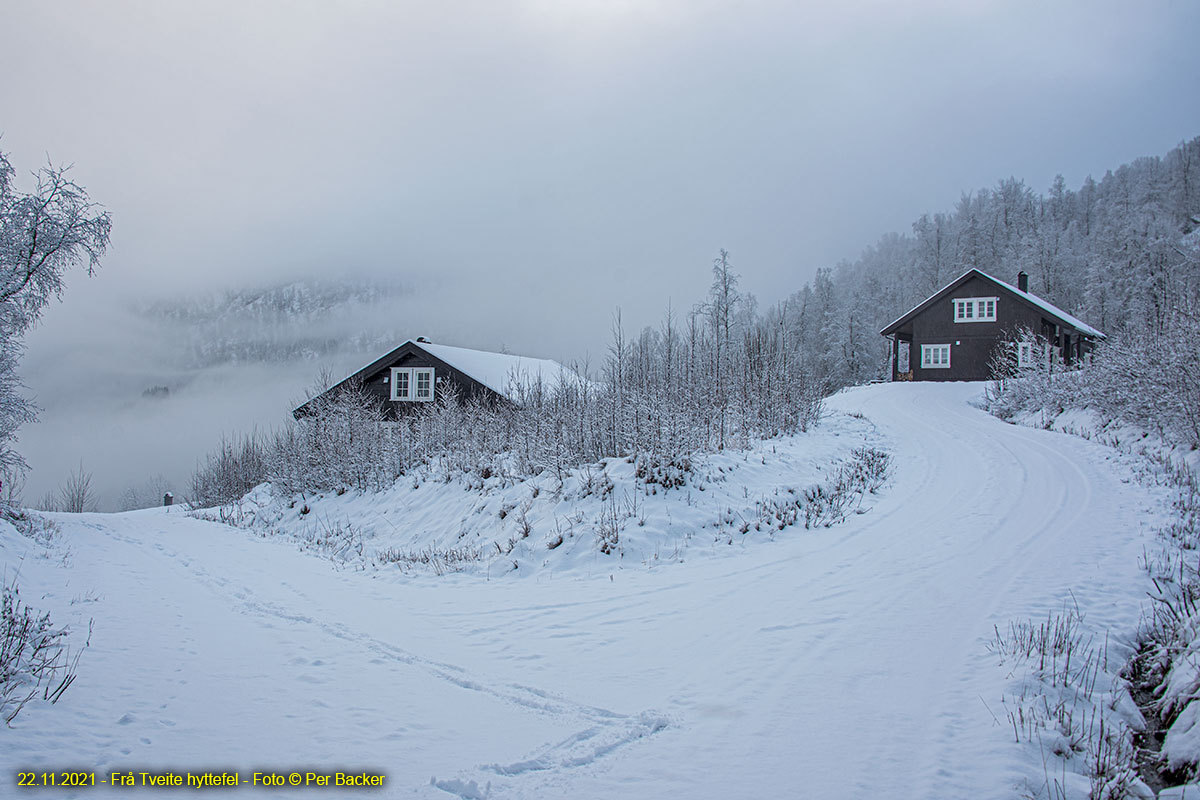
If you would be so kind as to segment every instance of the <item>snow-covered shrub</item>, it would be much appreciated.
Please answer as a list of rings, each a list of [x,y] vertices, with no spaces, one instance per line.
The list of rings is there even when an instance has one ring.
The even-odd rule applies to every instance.
[[[66,645],[67,629],[54,627],[48,613],[39,614],[21,600],[15,581],[5,584],[0,591],[0,716],[9,724],[28,703],[40,694],[43,700],[55,703],[75,680],[78,656],[72,660]]]
[[[757,504],[759,518],[755,529],[781,530],[802,522],[805,528],[830,527],[845,520],[848,515],[861,507],[865,493],[875,493],[886,481],[891,467],[891,455],[885,451],[870,446],[854,449],[849,460],[839,465],[829,480],[812,486],[800,492],[791,489],[784,499],[767,498]],[[750,524],[744,524],[743,533],[748,532]]]
[[[42,497],[33,507],[41,511],[78,513],[96,511],[96,499],[91,486],[92,475],[80,465],[77,470],[69,475],[66,481],[57,491],[47,490]]]
[[[233,440],[223,439],[217,451],[208,455],[204,464],[200,465],[193,475],[190,500],[194,508],[206,508],[234,502],[249,492],[252,488],[265,480],[267,473],[266,453],[268,448],[263,438],[258,432]]]
[[[1195,699],[1200,691],[1200,566],[1196,563],[1194,547],[1200,536],[1200,486],[1191,470],[1180,467],[1174,470],[1173,477],[1179,491],[1174,505],[1178,514],[1173,522],[1160,532],[1166,547],[1157,559],[1146,558],[1144,565],[1151,575],[1155,588],[1139,634],[1141,644],[1138,654],[1126,668],[1131,680],[1146,689],[1154,704],[1147,711],[1158,716],[1160,725],[1167,730],[1159,769],[1179,780],[1196,777],[1200,763],[1200,727],[1196,723],[1200,708]]]
[[[1184,442],[1194,447],[1200,447],[1200,317],[1181,314],[1166,322],[1161,330],[1142,330],[1130,332],[1101,346],[1082,386],[1087,403],[1107,417],[1126,421],[1158,434],[1168,441]]]
[[[637,457],[635,469],[635,476],[645,484],[666,489],[677,488],[686,485],[688,477],[692,474],[693,468],[691,459],[685,456],[671,459],[666,459],[653,455]]]
[[[1008,633],[1002,634],[997,627],[991,646],[991,650],[1007,661],[1030,662],[1033,675],[1052,685],[1068,686],[1073,682],[1085,679],[1091,673],[1097,653],[1091,646],[1091,639],[1082,628],[1083,619],[1076,608],[1069,606],[1059,613],[1048,612],[1045,620],[1037,621],[1032,620],[1010,621]]]
[[[849,466],[853,473],[853,482],[856,487],[860,486],[869,493],[873,494],[886,483],[891,471],[892,459],[891,454],[878,448],[870,447],[860,447],[852,451],[852,458]]]
[[[483,559],[482,549],[474,547],[459,547],[437,550],[432,548],[404,551],[392,548],[381,551],[376,556],[381,563],[394,563],[402,568],[420,565],[431,568],[438,576],[453,572],[461,571],[466,565]]]
[[[51,548],[59,539],[61,531],[57,523],[41,514],[24,510],[10,509],[2,514],[2,518],[12,523],[19,533],[33,540],[45,548]]]
[[[512,482],[549,471],[562,483],[573,470],[612,457],[636,459],[646,483],[671,488],[686,483],[693,454],[748,446],[752,441],[805,431],[822,417],[825,384],[812,378],[806,359],[775,317],[757,318],[752,300],[736,291],[737,279],[723,253],[714,266],[714,283],[707,302],[695,307],[682,330],[669,312],[659,329],[646,328],[634,341],[627,340],[618,319],[600,380],[514,381],[500,402],[458,398],[450,384],[438,383],[435,401],[408,409],[395,420],[385,421],[380,402],[357,386],[319,394],[308,404],[306,416],[260,440],[254,436],[249,451],[226,443],[197,474],[193,500],[199,505],[232,501],[265,477],[281,493],[384,489],[412,470],[442,480],[465,477],[469,486],[481,487],[488,481]]]
[[[377,401],[353,387],[309,404],[309,415],[266,438],[265,473],[275,489],[286,494],[352,488],[362,491],[383,489],[411,470],[422,468],[443,479],[464,475],[481,483],[489,480],[512,481],[549,471],[561,480],[572,470],[613,456],[636,459],[641,480],[667,489],[685,484],[694,453],[748,445],[752,440],[807,430],[821,415],[822,398],[817,386],[806,384],[799,372],[777,378],[772,390],[730,399],[723,411],[713,396],[700,359],[688,369],[674,362],[679,344],[646,341],[641,348],[619,347],[608,363],[606,383],[526,381],[511,388],[512,402],[490,404],[474,398],[462,403],[449,386],[439,385],[437,399],[386,423]]]
[[[364,554],[364,538],[362,530],[349,522],[317,520],[314,526],[301,530],[298,537],[306,548],[312,549],[325,555],[335,562],[346,562]]]
[[[991,365],[995,379],[985,396],[989,411],[1006,420],[1023,413],[1044,413],[1049,419],[1068,408],[1090,408],[1108,420],[1119,420],[1160,435],[1164,440],[1200,447],[1200,344],[1200,316],[1180,312],[1154,328],[1131,329],[1098,344],[1089,362],[1068,370],[1039,359],[1037,364],[1017,368],[1013,348],[1026,344],[1043,353],[1047,343],[1024,331],[1006,349],[999,350]]]
[[[985,396],[989,411],[1000,419],[1011,420],[1022,412],[1034,408],[1042,408],[1054,405],[1056,382],[1063,370],[1055,370],[1049,355],[1049,343],[1025,327],[1002,340],[993,350],[989,364],[989,370],[993,378],[986,391]],[[1024,363],[1018,356],[1023,352],[1026,356]]]
[[[356,489],[362,491],[387,487],[403,472],[403,456],[399,449],[398,434],[394,427],[382,422],[382,409],[378,401],[357,386],[349,386],[335,393],[319,395],[310,403],[308,416],[277,431],[267,438],[263,460],[263,480],[269,479],[276,490],[285,493]]]

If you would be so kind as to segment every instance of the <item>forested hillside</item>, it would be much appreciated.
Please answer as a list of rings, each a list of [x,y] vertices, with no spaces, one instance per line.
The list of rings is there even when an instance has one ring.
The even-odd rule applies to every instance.
[[[1160,157],[1143,157],[1071,190],[1060,175],[1046,193],[1039,193],[1015,177],[1002,180],[993,188],[964,194],[953,211],[924,214],[913,223],[911,233],[885,235],[857,260],[819,271],[812,281],[770,314],[777,320],[780,314],[795,334],[799,352],[812,360],[811,369],[834,386],[884,376],[888,342],[877,333],[882,327],[968,269],[975,268],[1012,283],[1021,269],[1029,274],[1031,290],[1111,335],[1150,329],[1159,331],[1174,323],[1178,309],[1196,309],[1200,280],[1200,242],[1191,233],[1200,227],[1200,140],[1198,136]]]
[[[161,300],[142,305],[137,312],[163,324],[163,334],[182,340],[181,347],[187,354],[187,366],[197,369],[233,363],[311,360],[342,353],[370,353],[391,348],[404,333],[393,330],[385,312],[388,306],[412,297],[412,289],[404,283],[361,279],[300,280],[271,286],[227,290],[203,296]]]

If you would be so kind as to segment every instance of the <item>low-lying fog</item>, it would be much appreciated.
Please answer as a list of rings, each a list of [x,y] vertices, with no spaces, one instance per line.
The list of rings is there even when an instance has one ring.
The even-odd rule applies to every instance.
[[[21,374],[41,410],[39,422],[22,428],[18,448],[31,466],[20,499],[36,507],[81,468],[90,475],[99,511],[160,503],[165,490],[186,498],[193,468],[226,437],[288,424],[291,409],[303,401],[325,367],[338,380],[410,338],[423,334],[436,341],[569,360],[569,336],[517,343],[446,312],[452,306],[432,284],[407,281],[302,281],[190,296],[109,299],[78,274],[62,304],[51,307],[29,339]]]

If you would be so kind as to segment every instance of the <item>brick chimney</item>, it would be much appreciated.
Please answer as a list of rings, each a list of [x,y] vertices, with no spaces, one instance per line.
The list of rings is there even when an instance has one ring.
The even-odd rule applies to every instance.
[[[1020,271],[1018,274],[1018,288],[1021,292],[1028,293],[1028,276],[1026,272]]]

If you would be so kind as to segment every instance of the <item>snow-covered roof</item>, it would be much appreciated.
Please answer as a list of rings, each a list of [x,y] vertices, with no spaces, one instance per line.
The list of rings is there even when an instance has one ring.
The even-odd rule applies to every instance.
[[[564,384],[570,384],[582,389],[599,390],[600,386],[556,361],[509,354],[484,351],[433,343],[422,340],[410,340],[328,389],[324,395],[359,381],[367,381],[391,365],[407,350],[415,348],[461,372],[498,394],[515,402],[520,402],[520,390],[540,380],[543,387],[551,394]],[[304,415],[315,397],[294,410],[292,414],[298,418]]]
[[[414,345],[468,375],[499,394],[510,396],[515,388],[540,380],[547,388],[552,390],[563,382],[574,383],[583,380],[578,374],[556,361],[509,354],[476,350],[435,343],[417,341]]]
[[[1106,338],[1103,333],[1045,300],[1029,292],[1022,292],[1016,287],[1003,281],[988,275],[990,279],[1022,297],[1050,314],[1058,317],[1082,333],[1098,338]]]
[[[909,318],[925,308],[940,296],[974,274],[989,280],[1034,305],[1084,334],[1097,338],[1106,338],[1105,334],[1049,302],[1029,292],[1022,292],[1019,288],[974,268],[964,273],[934,293],[928,298],[887,325],[880,331],[885,335],[890,330],[900,325]]]

